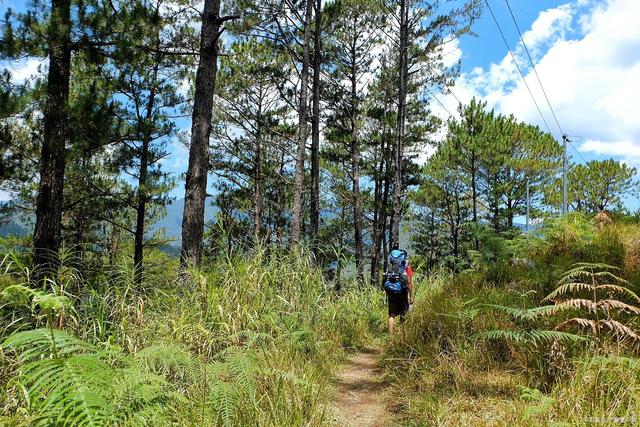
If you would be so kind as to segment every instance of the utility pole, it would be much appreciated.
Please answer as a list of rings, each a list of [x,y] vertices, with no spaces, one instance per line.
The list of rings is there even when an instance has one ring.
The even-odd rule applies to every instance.
[[[529,179],[527,179],[526,184],[526,231],[527,235],[529,234],[530,222],[530,183]]]
[[[563,144],[563,161],[562,170],[563,192],[563,204],[562,211],[563,215],[566,215],[568,211],[567,209],[568,203],[568,193],[567,170],[567,146],[568,138],[566,134],[562,134]]]

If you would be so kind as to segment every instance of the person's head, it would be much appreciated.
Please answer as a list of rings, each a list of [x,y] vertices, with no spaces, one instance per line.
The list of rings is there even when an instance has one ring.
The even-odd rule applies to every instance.
[[[392,250],[399,250],[399,246],[398,244],[394,244],[392,247]]]

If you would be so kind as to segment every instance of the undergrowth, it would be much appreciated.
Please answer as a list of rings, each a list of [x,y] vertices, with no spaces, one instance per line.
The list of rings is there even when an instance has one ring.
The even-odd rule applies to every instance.
[[[219,259],[202,270],[190,270],[179,280],[174,260],[165,259],[165,268],[149,274],[143,288],[134,288],[130,268],[123,262],[119,270],[89,279],[79,272],[63,289],[54,281],[37,290],[30,282],[28,271],[15,253],[5,258],[2,295],[2,367],[0,371],[2,410],[0,424],[9,426],[28,425],[235,425],[325,425],[332,422],[326,407],[332,370],[343,359],[345,350],[362,346],[381,329],[383,299],[379,291],[346,286],[339,295],[327,285],[305,252],[295,255],[257,250],[247,256]]]
[[[383,362],[393,401],[390,405],[401,425],[444,425],[448,426],[471,425],[632,425],[638,422],[640,394],[638,367],[640,348],[638,333],[640,327],[637,290],[640,264],[636,258],[640,251],[639,226],[630,224],[597,224],[580,214],[547,223],[542,233],[500,243],[504,256],[490,258],[474,255],[475,268],[458,274],[435,272],[418,279],[414,308],[397,333],[385,343]]]

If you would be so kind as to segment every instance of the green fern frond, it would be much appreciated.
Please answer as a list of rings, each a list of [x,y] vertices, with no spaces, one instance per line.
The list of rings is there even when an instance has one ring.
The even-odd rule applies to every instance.
[[[241,394],[248,396],[253,402],[255,399],[256,390],[255,379],[257,371],[257,364],[254,358],[253,358],[247,353],[243,354],[237,352],[227,356],[226,363]]]
[[[138,352],[135,356],[138,361],[141,368],[145,368],[157,374],[161,374],[173,379],[181,381],[192,382],[196,381],[200,376],[200,364],[195,356],[184,347],[176,344],[160,344],[149,346]]]
[[[518,344],[530,344],[534,346],[554,341],[575,343],[588,340],[587,338],[577,335],[560,331],[546,330],[518,331],[514,330],[492,330],[474,334],[472,339],[497,340],[509,341]]]
[[[81,390],[71,393],[58,405],[52,408],[52,412],[58,414],[56,421],[64,426],[74,426],[101,427],[116,424],[119,420],[115,414],[113,408],[101,393],[87,389],[81,389]]]
[[[236,389],[233,384],[217,379],[210,383],[210,390],[207,402],[215,411],[218,420],[225,426],[229,426],[233,425],[239,406],[240,399]]]
[[[502,340],[512,342],[519,344],[523,344],[527,342],[528,338],[527,333],[523,331],[507,330],[491,330],[477,333],[472,335],[472,339],[477,340],[490,340],[495,341]]]
[[[486,304],[482,306],[500,312],[502,312],[510,316],[512,319],[520,321],[532,321],[541,317],[553,315],[560,311],[566,310],[571,307],[560,305],[550,305],[525,309],[500,305],[494,304]]]
[[[64,358],[42,359],[27,363],[19,369],[19,383],[25,387],[29,400],[31,409],[48,418],[55,416],[58,423],[67,426],[84,425],[93,426],[113,424],[116,420],[115,412],[109,401],[109,392],[114,373],[109,366],[98,360],[95,355],[77,355]]]
[[[18,358],[21,362],[25,362],[42,357],[48,357],[56,355],[60,357],[74,354],[95,352],[95,347],[90,344],[71,335],[64,331],[42,328],[20,332],[13,335],[6,339],[2,344],[4,351],[14,351],[18,354]]]

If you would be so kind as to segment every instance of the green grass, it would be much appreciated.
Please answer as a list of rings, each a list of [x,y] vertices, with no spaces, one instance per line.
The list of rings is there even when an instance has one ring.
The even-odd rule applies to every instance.
[[[80,420],[90,420],[107,425],[115,419],[124,425],[326,425],[330,419],[325,405],[329,400],[331,374],[344,358],[345,351],[365,345],[380,331],[383,324],[383,298],[380,291],[349,286],[339,295],[326,285],[320,272],[311,265],[309,256],[304,253],[292,256],[278,252],[255,251],[250,256],[219,260],[200,271],[190,271],[183,282],[178,280],[176,263],[156,254],[166,264],[150,268],[144,288],[134,289],[129,266],[121,265],[120,270],[89,281],[79,278],[77,283],[67,283],[67,288],[78,289],[78,293],[66,296],[73,302],[72,307],[43,315],[40,308],[27,299],[20,308],[6,301],[2,310],[5,338],[13,332],[40,327],[40,331],[67,334],[67,342],[76,342],[68,352],[52,352],[48,346],[36,345],[27,339],[23,347],[13,345],[11,337],[3,343],[4,362],[1,371],[4,424],[80,425]],[[52,386],[70,374],[85,386],[86,392],[78,396],[71,384],[56,388],[34,388],[36,376],[47,378]],[[34,352],[60,368],[53,369],[37,360],[33,366],[20,359],[26,350]],[[12,267],[3,280],[27,286],[22,269]],[[97,380],[106,374],[116,380],[106,384]],[[23,321],[15,322],[15,310],[22,313]],[[56,398],[42,400],[45,395]]]
[[[332,375],[349,352],[378,341],[383,349],[381,361],[388,390],[384,399],[398,425],[416,426],[553,425],[612,425],[617,420],[635,420],[640,413],[640,344],[603,329],[596,337],[579,329],[570,329],[571,337],[557,334],[555,328],[570,317],[598,321],[604,319],[581,306],[570,311],[550,309],[549,304],[574,305],[591,296],[571,293],[543,302],[575,262],[609,262],[625,287],[637,292],[640,274],[640,226],[627,223],[598,227],[586,217],[572,216],[550,224],[545,236],[499,243],[505,248],[504,256],[489,260],[478,256],[475,268],[456,274],[440,271],[416,273],[415,307],[391,337],[384,334],[385,308],[383,291],[346,282],[338,294],[323,278],[306,251],[254,250],[236,257],[211,260],[179,279],[177,261],[155,250],[147,253],[144,286],[135,287],[130,257],[120,254],[111,268],[92,271],[67,253],[60,278],[36,289],[28,280],[28,257],[12,252],[2,264],[0,308],[0,425],[36,425],[199,425],[318,426],[331,425]],[[618,303],[615,318],[637,332],[640,320]],[[604,293],[593,300],[612,299]],[[627,302],[625,291],[617,297]]]

